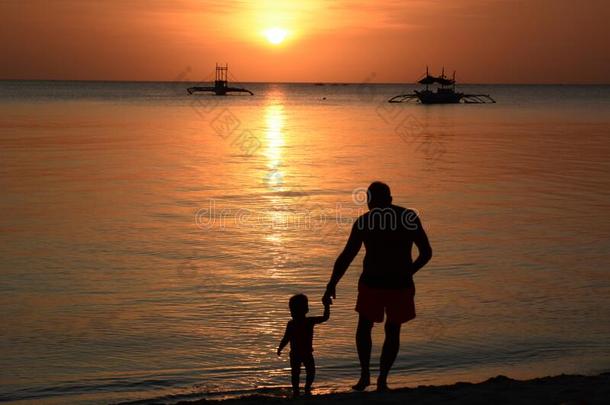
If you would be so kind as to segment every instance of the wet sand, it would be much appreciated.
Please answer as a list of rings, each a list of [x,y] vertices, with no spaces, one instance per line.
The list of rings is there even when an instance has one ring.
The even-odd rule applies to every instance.
[[[521,381],[502,376],[495,377],[480,383],[468,383],[460,382],[452,385],[438,386],[420,386],[416,388],[399,388],[387,393],[366,392],[337,393],[318,395],[296,399],[258,394],[234,399],[186,401],[179,402],[180,405],[191,405],[216,403],[240,405],[264,403],[268,404],[309,403],[316,402],[328,404],[366,404],[370,403],[399,404],[490,404],[610,404],[610,372],[594,376],[564,375]]]

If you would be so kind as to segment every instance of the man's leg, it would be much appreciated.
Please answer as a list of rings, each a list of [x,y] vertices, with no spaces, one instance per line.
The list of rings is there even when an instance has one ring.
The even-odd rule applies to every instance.
[[[357,384],[352,387],[354,390],[363,391],[370,383],[370,370],[369,372],[372,343],[371,333],[374,323],[360,314],[356,335],[356,343],[361,369],[361,377]]]
[[[383,391],[388,389],[387,384],[387,380],[388,374],[398,354],[400,343],[400,335],[401,323],[393,323],[389,321],[386,321],[385,326],[385,339],[380,360],[380,374],[377,383],[377,391]]]

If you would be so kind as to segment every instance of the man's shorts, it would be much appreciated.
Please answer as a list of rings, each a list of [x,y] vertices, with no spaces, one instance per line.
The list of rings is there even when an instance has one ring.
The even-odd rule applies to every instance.
[[[389,322],[402,324],[415,318],[415,305],[414,301],[415,291],[414,287],[399,289],[386,289],[370,287],[360,281],[358,288],[358,296],[355,310],[368,320],[375,322],[383,322],[385,313]]]

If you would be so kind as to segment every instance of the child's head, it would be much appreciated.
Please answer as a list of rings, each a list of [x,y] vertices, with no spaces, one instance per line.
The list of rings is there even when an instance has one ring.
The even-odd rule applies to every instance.
[[[302,294],[298,294],[291,297],[289,301],[289,306],[292,318],[296,318],[303,317],[307,314],[309,309],[308,306],[308,299],[306,295]]]

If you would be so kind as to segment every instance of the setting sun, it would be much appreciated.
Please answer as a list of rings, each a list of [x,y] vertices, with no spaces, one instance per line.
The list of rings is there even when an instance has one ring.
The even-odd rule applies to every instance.
[[[270,28],[265,30],[263,33],[267,40],[267,41],[271,43],[271,44],[278,45],[283,42],[288,34],[287,30],[281,28],[273,27],[275,28]]]

